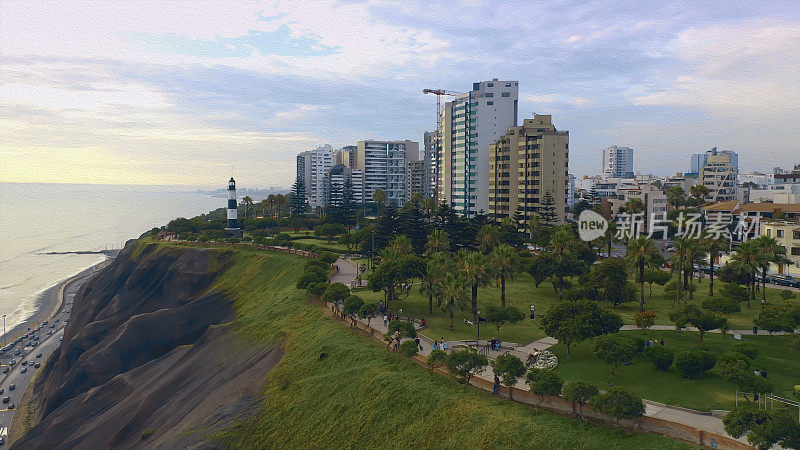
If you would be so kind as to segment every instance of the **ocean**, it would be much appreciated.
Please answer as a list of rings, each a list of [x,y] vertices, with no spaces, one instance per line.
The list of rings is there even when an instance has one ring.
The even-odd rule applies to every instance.
[[[126,240],[137,237],[154,227],[164,225],[174,217],[191,217],[225,205],[224,198],[199,193],[190,187],[134,186],[0,183],[0,309],[0,316],[5,315],[7,332],[34,314],[38,296],[61,281],[105,259],[102,254],[53,254],[50,252],[93,251],[121,248]]]

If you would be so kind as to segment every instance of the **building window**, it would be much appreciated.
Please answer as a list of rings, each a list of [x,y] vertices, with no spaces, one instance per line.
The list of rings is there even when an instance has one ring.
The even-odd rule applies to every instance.
[[[791,250],[791,255],[796,256],[800,256],[800,247],[792,247]]]
[[[784,237],[784,234],[783,230],[776,230],[776,235],[779,239],[780,238]]]
[[[493,93],[487,93],[486,92],[485,97],[489,98],[493,97]]]
[[[487,106],[489,106],[493,105],[493,101],[487,101]]]
[[[487,83],[487,87],[492,87],[495,85],[492,83]]]
[[[503,92],[502,94],[501,92],[501,97],[510,97],[510,93],[508,92]]]

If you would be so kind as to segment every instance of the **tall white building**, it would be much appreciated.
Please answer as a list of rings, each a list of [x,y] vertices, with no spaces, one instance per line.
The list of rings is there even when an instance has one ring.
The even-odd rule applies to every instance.
[[[634,178],[633,163],[633,149],[627,147],[609,146],[603,150],[602,162],[603,168],[603,176],[607,178]]]
[[[699,176],[700,182],[708,189],[709,194],[704,197],[707,202],[719,202],[739,200],[737,188],[738,176],[738,156],[735,152],[727,151],[718,152],[716,147],[706,153],[705,164],[701,170]]]
[[[340,207],[344,190],[345,180],[349,178],[351,186],[351,191],[354,203],[364,203],[363,174],[361,170],[351,168],[344,164],[337,164],[332,167],[327,176],[325,188],[326,204]]]
[[[494,80],[474,83],[471,91],[445,103],[442,113],[441,148],[442,153],[438,159],[442,164],[438,168],[437,195],[439,200],[447,203],[457,212],[471,217],[481,211],[489,213],[489,146],[494,143],[507,132],[510,127],[516,126],[518,110],[518,82]]]
[[[400,206],[406,202],[406,184],[407,162],[419,160],[419,143],[407,140],[401,141],[388,141],[364,140],[358,142],[355,158],[355,169],[363,171],[364,183],[364,195],[367,202],[372,201],[374,195],[377,190],[383,190],[387,195],[388,202]]]
[[[323,206],[326,202],[325,191],[326,178],[330,169],[336,164],[336,152],[331,145],[325,145],[313,150],[300,153],[297,158],[297,174],[298,178],[302,176],[305,184],[306,195],[309,204],[312,209]]]

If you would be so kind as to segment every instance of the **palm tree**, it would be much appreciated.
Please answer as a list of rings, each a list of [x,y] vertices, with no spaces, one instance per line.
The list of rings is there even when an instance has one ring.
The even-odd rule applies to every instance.
[[[644,303],[645,279],[644,275],[646,267],[650,267],[657,266],[661,260],[661,255],[652,239],[645,237],[641,237],[631,240],[628,244],[625,257],[629,264],[637,270],[637,280],[640,285],[640,311],[644,311]]]
[[[759,256],[760,267],[762,272],[762,307],[766,300],[766,282],[767,274],[770,264],[786,264],[791,262],[786,256],[786,251],[784,247],[780,246],[775,238],[763,235],[754,240]]]
[[[672,258],[673,266],[672,272],[677,272],[676,293],[676,297],[675,308],[677,309],[680,305],[680,301],[682,297],[682,280],[685,267],[686,256],[688,252],[688,247],[691,245],[690,240],[684,237],[675,238],[674,247],[674,253]]]
[[[490,264],[499,277],[501,284],[501,307],[506,307],[506,279],[514,277],[520,270],[520,263],[519,256],[516,250],[506,244],[499,244],[494,249],[490,256]]]
[[[747,275],[748,285],[750,292],[747,304],[749,310],[751,307],[751,300],[755,300],[755,275],[757,271],[761,267],[760,256],[760,250],[758,244],[755,240],[749,240],[741,243],[735,248],[731,259],[731,263],[735,269]]]
[[[279,220],[282,215],[283,208],[288,202],[287,196],[281,194],[277,194],[275,197],[275,201],[277,209],[277,217]]]
[[[388,199],[386,192],[382,190],[379,189],[374,192],[373,199],[374,201],[378,206],[381,213]]]
[[[463,310],[465,306],[464,297],[464,282],[455,272],[451,270],[444,275],[439,282],[437,290],[440,296],[446,300],[441,307],[443,310],[448,311],[450,320],[449,325],[449,330],[454,331],[454,309],[456,306]]]
[[[422,208],[425,214],[428,223],[432,223],[433,215],[437,208],[436,200],[432,197],[428,197],[423,200],[422,204]]]
[[[678,209],[685,199],[685,192],[683,188],[679,186],[672,186],[666,190],[666,194],[668,203],[674,207],[674,209]]]
[[[709,194],[709,190],[703,184],[697,184],[690,187],[690,193],[692,197],[694,197],[701,204],[705,197]]]
[[[242,199],[244,206],[245,204],[245,218],[249,217],[248,216],[249,208],[254,204],[253,200],[250,196],[246,196]]]
[[[485,254],[490,253],[500,241],[500,229],[495,225],[491,224],[486,224],[480,229],[477,236],[477,240],[480,250]]]
[[[261,207],[263,217],[267,217],[267,211],[269,204],[267,199],[263,199],[259,202],[259,206]]]
[[[397,235],[390,244],[389,247],[395,254],[402,255],[407,255],[413,253],[413,248],[411,240],[407,236],[403,235]]]
[[[422,280],[421,291],[428,295],[429,303],[429,314],[433,315],[433,299],[435,295],[438,299],[438,306],[441,307],[441,298],[438,294],[441,281],[445,274],[450,271],[451,261],[447,255],[443,253],[434,253],[430,259],[428,259],[426,266],[426,273]]]
[[[715,271],[714,266],[715,262],[719,257],[722,249],[728,249],[730,244],[728,240],[721,238],[723,237],[717,238],[710,237],[705,240],[705,249],[708,255],[709,261],[709,296],[714,296],[714,277]]]
[[[478,252],[467,252],[463,250],[458,253],[458,264],[462,278],[467,286],[471,286],[471,303],[473,316],[473,320],[477,322],[477,301],[478,289],[481,285],[485,285],[489,280],[489,272],[484,255]]]
[[[446,253],[450,251],[450,242],[449,237],[445,231],[440,229],[433,229],[429,235],[426,245],[426,252],[430,255],[438,253]]]

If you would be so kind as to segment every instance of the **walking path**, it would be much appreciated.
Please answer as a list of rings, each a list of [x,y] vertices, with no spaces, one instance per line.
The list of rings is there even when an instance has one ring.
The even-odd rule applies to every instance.
[[[729,436],[724,429],[721,419],[709,414],[659,403],[648,400],[643,400],[645,407],[645,416],[657,418],[718,434],[724,436]],[[488,358],[494,359],[499,355],[507,353],[513,354],[524,361],[533,349],[543,350],[555,345],[558,341],[551,337],[545,337],[527,345],[512,348],[504,347],[499,351],[489,350],[484,352]],[[332,281],[337,281],[350,285],[358,272],[355,264],[341,257],[336,263],[340,269]],[[489,341],[447,341],[448,350],[469,346],[484,349]],[[421,349],[418,354],[426,357],[432,352],[433,340],[419,333]],[[369,326],[385,335],[388,330],[382,316],[370,319]],[[492,383],[494,379],[494,373],[490,364],[483,372],[474,376]],[[514,387],[527,391],[529,386],[521,378]],[[651,329],[658,330],[673,330],[675,326],[654,325]],[[752,330],[737,330],[730,333],[747,334],[752,334]],[[632,325],[624,325],[621,330],[637,329]],[[367,321],[356,319],[360,324],[367,325]],[[419,324],[415,323],[415,328],[420,329]],[[747,442],[742,437],[739,442]]]

